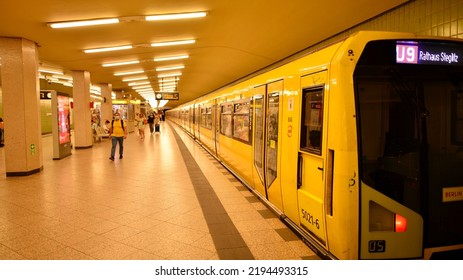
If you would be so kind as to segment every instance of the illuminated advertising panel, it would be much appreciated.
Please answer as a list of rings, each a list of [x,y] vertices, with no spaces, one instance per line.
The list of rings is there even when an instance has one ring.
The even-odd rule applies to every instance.
[[[67,143],[71,141],[70,136],[70,127],[69,116],[70,112],[69,107],[69,97],[60,95],[57,95],[58,107],[58,122],[59,140],[59,144],[63,144]]]
[[[463,65],[463,50],[460,46],[423,41],[419,42],[411,41],[398,41],[396,44],[396,63],[401,64],[417,64],[440,65]]]

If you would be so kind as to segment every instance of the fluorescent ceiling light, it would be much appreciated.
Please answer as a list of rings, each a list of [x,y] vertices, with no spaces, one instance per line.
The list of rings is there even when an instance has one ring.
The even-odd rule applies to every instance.
[[[112,24],[119,23],[119,19],[117,18],[109,18],[105,19],[97,19],[91,20],[73,21],[61,22],[49,23],[49,27],[57,29],[58,28],[66,28],[79,27],[97,25]]]
[[[87,49],[83,51],[86,53],[91,53],[104,52],[120,50],[132,49],[133,47],[130,45],[125,45],[125,46],[107,47],[103,48]]]
[[[150,82],[148,81],[144,82],[133,82],[128,84],[128,86],[132,86],[145,85],[150,84]]]
[[[149,89],[147,88],[151,89],[152,88],[151,85],[143,85],[141,86],[136,86],[132,87],[132,89],[136,90],[145,89]]]
[[[59,70],[51,69],[47,69],[39,68],[39,72],[46,73],[55,74],[62,75],[64,74],[63,71]]]
[[[114,73],[114,76],[117,76],[130,75],[144,73],[144,70],[135,70],[137,71],[121,72]]]
[[[176,86],[177,84],[177,82],[168,82],[164,83],[159,83],[160,86]]]
[[[73,78],[68,76],[61,76],[53,75],[52,77],[63,80],[71,81],[72,83]]]
[[[103,68],[104,67],[121,66],[122,65],[138,64],[140,62],[137,60],[133,60],[135,61],[127,61],[117,62],[102,64]]]
[[[181,73],[170,73],[166,74],[158,75],[158,78],[173,77],[180,76],[183,74]]]
[[[176,70],[185,68],[185,66],[184,65],[180,65],[178,66],[162,67],[160,67],[156,68],[156,71],[163,71]]]
[[[174,60],[183,59],[189,58],[189,55],[181,55],[177,56],[161,57],[154,58],[153,60],[157,62],[164,61]]]
[[[175,45],[192,44],[196,42],[196,40],[192,39],[188,39],[190,40],[171,41],[164,42],[152,43],[151,44],[152,47],[172,46]]]
[[[149,79],[146,77],[133,77],[135,78],[129,78],[121,80],[124,82],[134,81],[145,80]]]
[[[180,19],[197,18],[204,17],[206,16],[206,12],[194,12],[192,13],[186,13],[170,14],[158,15],[154,15],[146,16],[145,19],[147,21],[154,21],[169,20]]]
[[[162,83],[173,82],[177,82],[181,79],[178,77],[165,78],[161,77],[162,78],[157,81],[160,83],[160,84]]]

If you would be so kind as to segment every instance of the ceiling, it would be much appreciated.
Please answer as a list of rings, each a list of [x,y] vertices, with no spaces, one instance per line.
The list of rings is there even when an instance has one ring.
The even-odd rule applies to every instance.
[[[89,70],[92,84],[109,83],[114,90],[139,99],[143,98],[123,81],[130,76],[114,76],[114,73],[136,70],[144,70],[154,90],[159,91],[157,67],[184,65],[177,89],[180,97],[179,101],[169,101],[166,107],[173,107],[210,92],[353,26],[406,2],[406,0],[373,1],[369,0],[331,0],[321,1],[299,0],[205,0],[201,1],[189,0],[54,0],[1,0],[0,19],[0,37],[21,37],[37,42],[41,67],[63,70],[65,75],[72,76],[72,70]],[[47,23],[65,21],[106,18],[121,17],[125,20],[117,24],[57,29],[52,29]],[[138,20],[137,16],[165,14],[206,11],[208,16],[200,18],[165,21],[150,21]],[[196,39],[195,44],[153,48],[150,43],[186,39]],[[133,49],[98,53],[83,53],[85,49],[117,46],[134,45]],[[169,56],[187,53],[190,58],[174,61],[154,62],[152,58]],[[101,64],[139,59],[139,64],[121,66],[105,67]]]

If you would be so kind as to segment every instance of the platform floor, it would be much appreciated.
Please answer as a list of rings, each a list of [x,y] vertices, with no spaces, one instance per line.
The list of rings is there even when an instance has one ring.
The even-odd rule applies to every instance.
[[[51,260],[91,260],[95,259],[116,260],[190,260],[247,259],[266,260],[319,259],[303,242],[245,187],[202,148],[179,128],[167,122],[161,124],[161,132],[153,135],[146,128],[146,138],[141,140],[136,132],[129,135],[124,144],[124,159],[109,160],[111,142],[107,139],[95,143],[92,148],[73,150],[72,155],[60,160],[53,160],[51,136],[43,136],[43,172],[25,177],[5,177],[4,149],[0,148],[0,260],[14,259]]]

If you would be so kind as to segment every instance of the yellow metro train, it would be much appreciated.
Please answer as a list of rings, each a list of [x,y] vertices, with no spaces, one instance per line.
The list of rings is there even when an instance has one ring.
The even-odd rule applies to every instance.
[[[444,259],[463,258],[463,170],[463,101],[463,41],[446,38],[419,38],[412,34],[402,33],[363,31],[318,51],[297,55],[282,62],[167,112],[168,119],[183,127],[201,143],[300,235],[312,249],[325,258],[338,259]]]

